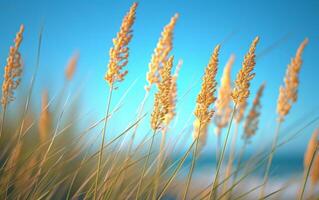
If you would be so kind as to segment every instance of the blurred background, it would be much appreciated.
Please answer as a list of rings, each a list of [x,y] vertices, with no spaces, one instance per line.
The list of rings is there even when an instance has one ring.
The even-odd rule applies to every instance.
[[[220,80],[223,67],[232,53],[236,56],[231,78],[234,79],[251,42],[255,36],[260,36],[260,42],[257,48],[256,76],[251,85],[251,96],[249,100],[249,108],[259,86],[265,81],[266,87],[262,100],[261,122],[257,133],[247,151],[247,155],[255,154],[264,148],[269,148],[276,124],[276,107],[279,87],[282,83],[286,68],[304,38],[309,37],[309,44],[306,48],[303,56],[304,62],[300,75],[300,84],[297,103],[293,107],[284,124],[280,136],[282,140],[302,128],[302,134],[278,150],[274,160],[272,175],[296,173],[301,173],[303,169],[302,159],[309,139],[318,122],[304,128],[305,124],[319,116],[319,98],[318,87],[319,61],[318,57],[319,47],[319,0],[300,1],[283,0],[253,1],[206,1],[202,0],[184,1],[172,0],[150,1],[140,0],[137,12],[136,21],[133,27],[134,36],[130,45],[130,56],[127,68],[129,72],[124,82],[120,83],[114,95],[114,100],[111,107],[115,107],[122,97],[126,99],[121,109],[109,124],[110,133],[107,137],[112,137],[135,119],[138,106],[144,95],[145,75],[148,70],[148,64],[163,27],[167,24],[175,12],[180,14],[174,33],[174,47],[172,53],[175,57],[174,66],[180,58],[183,62],[178,81],[178,95],[177,114],[168,137],[176,139],[183,128],[189,131],[189,138],[185,138],[185,149],[190,143],[192,138],[191,133],[196,96],[200,90],[201,78],[214,46],[221,43],[220,64],[217,79]],[[47,88],[52,98],[61,91],[65,82],[64,70],[73,54],[79,53],[79,60],[74,79],[65,93],[67,98],[79,94],[77,115],[82,116],[88,121],[96,121],[104,116],[108,87],[104,79],[108,61],[108,51],[119,28],[123,17],[134,1],[106,1],[98,0],[86,1],[10,0],[0,0],[0,65],[5,66],[8,50],[20,25],[25,24],[24,40],[21,49],[24,65],[22,84],[18,91],[18,97],[26,93],[31,76],[35,68],[38,37],[40,31],[43,26],[43,41],[41,50],[40,65],[32,98],[36,110],[40,111],[41,93]],[[213,124],[209,130],[208,144],[203,150],[198,166],[204,170],[214,166],[216,137]],[[150,131],[149,115],[142,122],[137,135],[139,140]],[[151,95],[146,107],[148,112],[152,108],[153,96]],[[8,110],[18,109],[13,103]],[[1,82],[4,70],[0,70]],[[80,123],[77,128],[88,125]],[[238,141],[238,149],[243,144]],[[205,172],[199,169],[198,173]]]

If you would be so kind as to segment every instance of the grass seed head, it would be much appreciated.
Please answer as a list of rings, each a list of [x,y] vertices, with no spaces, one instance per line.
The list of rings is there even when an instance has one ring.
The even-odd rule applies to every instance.
[[[168,59],[169,54],[171,51],[173,47],[173,34],[175,26],[176,23],[179,16],[180,15],[176,14],[171,18],[170,23],[165,26],[163,31],[162,32],[156,47],[153,54],[151,58],[151,62],[149,64],[149,70],[146,75],[146,78],[148,85],[145,86],[146,91],[149,91],[150,89],[153,84],[157,84],[159,83],[161,78],[160,75],[160,70],[161,70]]]
[[[175,112],[177,99],[177,80],[179,73],[181,67],[183,62],[180,60],[177,65],[173,77],[172,75],[170,91],[169,96],[169,103],[168,112],[165,116],[164,123],[167,127],[171,121],[172,121],[176,114]]]
[[[9,56],[8,56],[6,65],[4,68],[4,78],[2,86],[2,96],[1,103],[4,107],[5,106],[9,103],[14,100],[14,91],[19,85],[21,80],[22,70],[22,61],[21,56],[19,50],[19,48],[23,39],[24,25],[21,25],[19,31],[16,35],[16,37],[14,41],[14,46],[11,46],[10,49]]]
[[[314,153],[316,150],[316,148],[319,143],[319,138],[318,140],[319,133],[319,129],[315,130],[308,144],[307,149],[304,156],[304,167],[306,170],[309,166],[311,162],[312,157]]]
[[[203,129],[199,127],[207,127],[210,122],[214,112],[210,107],[214,102],[215,102],[216,98],[214,94],[216,90],[217,83],[215,79],[217,71],[218,65],[218,58],[220,47],[220,45],[217,45],[214,50],[209,62],[205,70],[205,73],[202,79],[203,79],[201,89],[197,97],[195,110],[194,114],[196,118],[194,124],[198,124],[198,128],[194,127],[194,131],[196,131],[196,129],[200,131]],[[194,133],[194,137],[202,137],[202,134],[206,134],[204,133]]]
[[[69,61],[69,62],[66,69],[65,70],[65,76],[68,81],[72,80],[73,77],[76,69],[79,57],[79,54],[77,53],[73,55]]]
[[[253,70],[255,66],[255,54],[256,46],[259,40],[259,37],[256,37],[253,41],[247,54],[245,55],[241,70],[238,72],[235,83],[235,86],[232,92],[232,97],[234,102],[238,105],[243,102],[249,97],[250,91],[250,81],[254,78],[255,74],[254,75]]]
[[[128,63],[129,52],[129,48],[128,45],[131,40],[133,36],[132,31],[132,27],[134,23],[135,19],[136,9],[138,4],[134,2],[129,11],[124,18],[119,32],[117,34],[116,38],[113,39],[113,47],[110,49],[109,54],[110,58],[108,66],[108,70],[105,75],[105,80],[109,83],[107,84],[112,85],[116,82],[119,82],[124,80],[124,78],[128,72],[127,70],[123,71],[122,71],[124,66],[125,67]]]
[[[151,115],[151,126],[154,131],[155,131],[160,128],[161,128],[162,124],[165,119],[165,117],[169,112],[171,104],[170,96],[171,92],[172,82],[172,78],[171,71],[173,63],[173,56],[171,56],[166,62],[162,70],[161,71],[161,76],[162,78],[160,83],[159,84],[158,91],[155,95],[155,99],[154,103],[153,112]]]
[[[252,136],[256,134],[258,128],[260,113],[261,107],[261,103],[260,101],[265,87],[265,83],[263,84],[262,84],[258,90],[258,91],[254,100],[253,103],[251,110],[249,112],[244,125],[244,133],[243,138],[247,140],[249,140]]]
[[[232,110],[231,103],[232,79],[231,81],[231,70],[234,62],[235,56],[233,55],[232,54],[224,68],[223,73],[221,80],[221,85],[218,93],[218,97],[216,101],[216,111],[214,119],[217,129],[216,133],[219,134],[221,129],[227,126],[229,120],[231,115]]]
[[[298,88],[299,84],[299,73],[303,62],[302,59],[302,54],[304,50],[304,49],[308,43],[308,39],[306,38],[300,45],[296,53],[295,57],[291,59],[291,63],[288,65],[286,73],[284,80],[284,85],[280,86],[278,99],[277,104],[278,121],[284,121],[285,116],[288,115],[293,103],[297,101]]]

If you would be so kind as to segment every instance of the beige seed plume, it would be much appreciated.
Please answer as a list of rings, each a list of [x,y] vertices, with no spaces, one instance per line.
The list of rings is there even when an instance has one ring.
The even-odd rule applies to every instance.
[[[255,66],[255,54],[256,46],[259,40],[259,37],[256,37],[252,43],[248,52],[245,56],[242,65],[242,69],[238,72],[235,83],[235,87],[232,92],[232,97],[235,104],[240,105],[240,103],[244,102],[248,98],[250,93],[249,89],[250,85],[250,81],[254,78],[255,74],[253,73],[252,72]]]
[[[9,55],[7,59],[7,63],[4,70],[4,78],[2,86],[2,96],[1,103],[4,107],[5,106],[9,103],[14,100],[14,91],[19,85],[21,80],[22,70],[22,61],[21,56],[19,50],[20,45],[23,39],[23,37],[24,25],[21,25],[19,31],[16,35],[16,37],[14,41],[14,46],[11,46],[10,49]]]
[[[41,107],[41,111],[39,119],[39,132],[40,142],[42,143],[46,141],[49,137],[50,132],[51,128],[51,122],[52,124],[51,118],[51,114],[48,108],[48,92],[46,91],[42,93]]]
[[[315,158],[314,159],[314,160],[310,174],[310,178],[313,185],[317,184],[319,181],[319,154],[317,154]]]
[[[246,100],[240,103],[239,104],[237,107],[237,110],[236,108],[234,119],[235,117],[235,121],[238,125],[241,122],[244,117],[245,112],[247,107],[247,102]]]
[[[173,37],[173,33],[175,26],[177,20],[179,15],[175,14],[171,19],[169,23],[164,28],[163,32],[162,32],[156,47],[153,54],[151,58],[151,62],[149,64],[149,70],[147,74],[146,73],[146,78],[148,85],[144,87],[148,92],[153,84],[158,84],[160,81],[160,70],[162,69],[168,58],[168,56],[173,47],[173,42],[172,44]]]
[[[319,142],[319,130],[315,130],[308,144],[307,149],[304,156],[304,167],[306,170],[309,166],[311,162],[312,157],[314,153],[316,150],[316,148]]]
[[[107,81],[109,85],[113,85],[115,82],[119,82],[123,80],[128,71],[126,70],[122,72],[121,71],[127,64],[128,63],[129,51],[128,45],[131,40],[133,36],[132,31],[132,26],[135,20],[135,16],[136,10],[138,4],[134,2],[129,11],[124,18],[119,32],[118,31],[117,37],[113,39],[113,46],[110,50],[109,54],[110,58],[108,66],[108,70],[105,76],[105,80]]]
[[[251,110],[249,112],[244,125],[244,133],[243,138],[247,140],[248,140],[254,135],[255,135],[258,128],[260,114],[261,106],[260,100],[263,94],[264,88],[265,88],[265,84],[266,83],[262,84],[258,90],[258,91],[254,100],[253,103]]]
[[[160,128],[162,124],[165,119],[165,117],[168,113],[170,108],[170,95],[172,82],[172,78],[171,71],[173,63],[173,56],[171,56],[166,62],[162,70],[161,71],[161,75],[162,79],[160,83],[159,84],[158,91],[155,96],[154,106],[153,108],[153,112],[151,115],[151,126],[154,131],[155,131]]]
[[[207,128],[214,113],[213,109],[208,108],[215,102],[216,98],[214,95],[216,88],[217,83],[215,79],[217,71],[218,65],[218,56],[220,48],[220,45],[217,45],[214,50],[209,62],[205,70],[205,73],[203,77],[203,81],[202,83],[201,90],[197,97],[195,110],[194,114],[196,118],[194,124],[194,135],[193,133],[194,138],[199,138],[199,139],[202,143],[206,143]]]
[[[291,63],[288,65],[286,73],[284,80],[284,85],[280,87],[279,91],[279,95],[277,103],[277,112],[279,116],[278,121],[284,121],[284,117],[288,114],[291,108],[293,103],[297,102],[297,97],[299,82],[299,74],[302,64],[302,54],[306,45],[307,45],[308,41],[307,37],[300,45],[296,53],[295,57],[291,59]]]
[[[214,119],[217,128],[216,129],[216,133],[219,135],[222,128],[223,128],[227,125],[232,111],[231,102],[232,81],[231,78],[231,70],[234,62],[235,56],[233,55],[232,54],[224,68],[223,73],[221,80],[221,85],[218,93],[218,97],[216,101],[216,111]]]
[[[79,53],[77,53],[73,55],[69,61],[67,66],[65,70],[65,76],[68,81],[70,81],[72,79],[76,69],[79,57]]]
[[[177,99],[177,80],[179,73],[181,67],[183,62],[184,61],[180,60],[179,61],[177,65],[173,76],[172,77],[170,90],[169,97],[169,102],[168,112],[165,116],[164,122],[163,122],[167,127],[169,124],[175,116],[176,115],[175,110]]]

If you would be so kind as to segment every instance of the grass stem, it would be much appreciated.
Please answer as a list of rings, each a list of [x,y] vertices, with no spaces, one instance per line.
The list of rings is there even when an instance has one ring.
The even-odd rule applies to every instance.
[[[97,198],[97,193],[99,178],[100,173],[103,153],[103,149],[105,141],[106,130],[108,119],[110,108],[111,101],[113,90],[113,85],[111,85],[109,90],[109,94],[108,96],[106,112],[103,131],[102,136],[102,140],[99,154],[98,161],[97,171],[95,180],[94,193],[94,200],[98,199]]]

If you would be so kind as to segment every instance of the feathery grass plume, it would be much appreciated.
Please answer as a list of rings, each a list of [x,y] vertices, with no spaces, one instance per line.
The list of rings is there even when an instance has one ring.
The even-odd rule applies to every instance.
[[[161,78],[160,82],[158,85],[158,91],[155,95],[154,105],[153,107],[153,111],[151,115],[151,128],[153,129],[153,133],[146,160],[144,164],[138,184],[135,199],[140,199],[140,190],[142,186],[143,179],[146,171],[147,166],[150,156],[151,152],[154,142],[155,134],[158,129],[161,129],[166,115],[168,114],[170,105],[170,97],[169,97],[171,92],[172,80],[171,70],[173,65],[173,56],[171,56],[164,64],[164,65],[161,71],[160,69],[160,74]]]
[[[313,154],[315,153],[317,148],[318,148],[319,142],[319,129],[317,129],[313,134],[308,144],[307,150],[304,157],[304,167],[306,170],[309,166],[311,162]],[[315,157],[313,163],[310,170],[310,179],[312,184],[315,185],[318,183],[319,179],[319,154],[315,155]]]
[[[239,124],[240,124],[240,123],[244,117],[247,106],[247,101],[245,100],[242,102],[238,104],[240,105],[237,105],[237,109],[236,109],[234,118],[236,123]]]
[[[250,92],[249,89],[250,85],[250,81],[254,78],[255,74],[252,72],[255,66],[255,54],[256,46],[259,40],[259,37],[256,37],[253,41],[248,52],[245,56],[242,65],[242,67],[238,73],[235,81],[235,85],[232,91],[231,96],[234,102],[234,107],[232,111],[231,118],[229,123],[228,128],[222,148],[221,152],[220,152],[217,164],[216,172],[212,186],[209,195],[209,199],[212,199],[216,198],[218,187],[220,169],[223,162],[230,132],[231,127],[234,115],[237,111],[237,107],[241,105],[241,104],[245,105],[246,100],[249,96]],[[235,146],[237,138],[237,130],[233,137],[232,148],[230,153],[230,157],[231,157],[235,150]],[[229,162],[228,166],[232,167],[232,159],[230,158]],[[225,183],[225,189],[228,183]],[[232,170],[227,170],[230,171]]]
[[[261,105],[260,100],[263,94],[264,89],[265,87],[265,83],[263,83],[259,88],[250,111],[249,112],[244,125],[244,132],[243,137],[245,140],[249,140],[256,132],[258,128]]]
[[[279,91],[279,95],[277,103],[277,112],[279,116],[278,121],[284,121],[285,116],[288,114],[291,108],[293,103],[297,102],[297,97],[299,82],[299,73],[303,62],[302,59],[302,54],[304,50],[304,49],[308,43],[308,39],[306,38],[300,45],[298,49],[294,58],[292,58],[290,63],[287,68],[286,74],[284,80],[284,85],[280,87]]]
[[[169,101],[170,103],[168,108],[168,112],[165,116],[164,122],[163,122],[167,127],[169,124],[175,116],[176,115],[175,111],[177,99],[177,80],[179,73],[181,67],[183,62],[181,61],[183,60],[179,60],[178,64],[177,65],[173,76],[172,77],[170,91],[169,97]]]
[[[105,79],[110,86],[109,91],[105,116],[104,124],[102,134],[102,139],[99,153],[98,158],[97,172],[95,176],[95,182],[93,195],[93,199],[95,200],[99,197],[97,195],[98,191],[99,179],[102,162],[103,151],[105,140],[106,131],[110,109],[111,101],[115,82],[121,82],[125,76],[128,72],[127,70],[123,71],[121,70],[127,65],[129,54],[129,49],[128,45],[131,40],[133,36],[132,31],[132,27],[134,23],[135,19],[136,9],[138,4],[135,2],[130,8],[129,12],[125,16],[123,20],[121,25],[120,30],[117,34],[116,38],[113,39],[113,46],[109,52],[109,57],[108,69],[105,75]]]
[[[40,142],[43,143],[49,138],[49,136],[51,128],[52,123],[51,118],[51,114],[48,107],[48,92],[47,90],[43,92],[41,100],[41,111],[39,119],[39,134]]]
[[[65,76],[68,81],[69,81],[73,78],[77,65],[79,57],[79,53],[75,53],[70,59],[67,66],[65,70]]]
[[[313,155],[316,150],[319,140],[319,129],[317,129],[312,135],[312,136],[308,144],[307,149],[304,156],[304,168],[308,168],[309,166]]]
[[[205,129],[208,125],[214,113],[213,109],[208,108],[215,102],[216,98],[214,95],[216,88],[217,83],[215,79],[217,71],[218,63],[218,56],[220,48],[220,45],[217,45],[214,50],[209,62],[205,70],[205,73],[203,77],[203,80],[200,92],[197,97],[195,110],[194,114],[196,118],[194,124],[194,135],[193,135],[195,139],[198,138],[203,142],[205,143],[207,141],[204,139],[200,139],[201,137],[206,138],[206,133]],[[199,127],[204,127],[203,131],[205,132],[201,132],[202,128]]]
[[[319,154],[317,154],[315,158],[314,159],[314,160],[310,174],[310,178],[312,185],[316,185],[319,181]]]
[[[173,47],[172,41],[173,39],[173,33],[175,26],[176,23],[179,16],[180,15],[176,14],[171,18],[170,23],[165,26],[163,31],[162,32],[156,47],[153,54],[151,58],[151,62],[149,64],[149,70],[147,74],[146,73],[146,78],[148,85],[145,86],[145,91],[149,91],[152,85],[155,84],[159,84],[160,80],[160,72],[168,58],[168,56]]]
[[[216,111],[214,119],[214,121],[216,125],[216,133],[218,136],[221,132],[221,129],[227,126],[227,125],[229,121],[232,110],[231,103],[232,79],[231,81],[231,70],[234,62],[235,56],[233,55],[232,54],[224,68],[223,73],[221,80],[221,85],[218,93],[218,97],[216,101]]]
[[[19,48],[23,39],[23,37],[24,25],[21,25],[19,31],[16,35],[16,37],[14,41],[14,46],[11,46],[10,49],[9,55],[7,59],[7,63],[4,70],[4,78],[2,86],[2,96],[1,103],[3,107],[7,105],[9,103],[14,100],[14,91],[19,85],[21,80],[22,70],[22,62],[21,55],[19,51]]]
[[[217,84],[216,77],[218,66],[218,60],[220,45],[218,44],[215,48],[211,56],[208,64],[205,70],[204,77],[203,75],[201,89],[198,95],[196,100],[196,104],[194,113],[195,117],[195,120],[193,124],[193,136],[195,144],[195,148],[193,150],[192,161],[190,169],[188,175],[184,194],[182,199],[184,200],[187,198],[188,192],[192,178],[193,171],[195,167],[198,152],[199,148],[201,148],[206,144],[207,140],[207,129],[212,117],[213,117],[214,111],[210,107],[216,100],[215,93]]]
[[[107,81],[109,85],[113,85],[115,82],[119,82],[123,80],[128,71],[126,70],[122,72],[121,70],[127,65],[128,61],[129,53],[129,49],[128,45],[131,40],[133,36],[132,31],[132,26],[134,22],[135,18],[136,10],[138,4],[135,1],[131,7],[129,11],[124,18],[119,32],[117,34],[116,38],[113,39],[113,45],[114,45],[110,50],[109,54],[110,58],[108,66],[108,70],[105,76],[105,80]]]
[[[162,70],[160,71],[162,79],[161,80],[158,87],[158,91],[155,96],[155,100],[153,109],[153,113],[151,115],[151,126],[154,131],[158,129],[161,126],[165,119],[165,116],[168,114],[171,107],[171,97],[170,99],[172,84],[172,78],[171,71],[173,63],[173,56],[171,56],[166,62]]]
[[[302,200],[304,196],[308,178],[309,178],[310,175],[311,186],[310,191],[310,197],[312,195],[314,187],[319,180],[319,153],[318,155],[319,145],[318,130],[315,130],[308,144],[308,146],[304,156],[304,176],[298,199]]]
[[[240,103],[244,102],[248,98],[250,93],[249,89],[250,85],[250,81],[254,78],[255,74],[253,73],[252,72],[255,66],[255,54],[256,46],[259,40],[259,37],[256,37],[252,43],[248,52],[245,56],[242,65],[242,69],[238,72],[235,83],[235,86],[233,90],[231,95],[236,105],[240,105]]]

